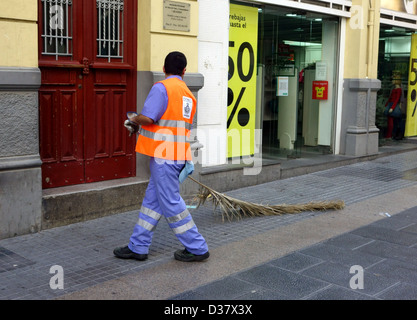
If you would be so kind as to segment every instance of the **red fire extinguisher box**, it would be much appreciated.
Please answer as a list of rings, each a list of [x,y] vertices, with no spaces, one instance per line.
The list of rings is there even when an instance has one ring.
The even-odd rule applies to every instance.
[[[319,100],[327,100],[328,98],[328,81],[313,81],[312,99]]]

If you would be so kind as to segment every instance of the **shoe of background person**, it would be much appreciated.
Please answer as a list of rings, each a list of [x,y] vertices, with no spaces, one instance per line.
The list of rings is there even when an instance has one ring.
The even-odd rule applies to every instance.
[[[123,259],[134,259],[142,261],[147,259],[148,258],[148,254],[139,254],[134,252],[130,250],[128,246],[124,246],[126,247],[119,247],[115,249],[114,250],[113,252],[116,257]]]
[[[206,254],[200,255],[196,255],[191,253],[186,249],[182,250],[177,250],[174,254],[175,259],[181,261],[185,262],[202,261],[206,259],[210,256],[209,252],[204,253]]]

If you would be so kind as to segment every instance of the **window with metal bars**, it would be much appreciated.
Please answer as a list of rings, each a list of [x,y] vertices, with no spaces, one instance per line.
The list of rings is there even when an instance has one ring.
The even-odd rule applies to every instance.
[[[113,59],[123,59],[123,45],[124,29],[123,25],[124,19],[123,15],[124,11],[124,0],[96,0],[97,6],[98,27],[97,30],[97,57],[102,58],[107,58],[109,62]]]
[[[43,42],[42,54],[55,56],[57,61],[59,56],[72,56],[72,0],[42,0],[43,24],[42,36]]]

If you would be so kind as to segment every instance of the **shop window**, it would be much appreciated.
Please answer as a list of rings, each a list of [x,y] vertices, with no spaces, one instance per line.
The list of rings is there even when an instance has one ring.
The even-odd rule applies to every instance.
[[[264,157],[301,157],[305,153],[316,153],[325,154],[332,153],[336,79],[337,71],[338,24],[339,18],[328,16],[322,14],[269,6],[264,6],[259,12],[258,61],[258,80],[262,88],[261,98],[257,108],[261,109],[259,126],[262,130],[262,153]]]
[[[386,25],[381,25],[380,31],[380,35],[378,63],[378,78],[381,82],[381,89],[377,92],[376,113],[375,123],[379,130],[380,143],[382,144],[386,141],[391,139],[400,140],[404,138],[406,120],[408,79],[411,44],[411,35],[413,32],[404,28],[394,27]],[[392,117],[386,114],[385,109],[391,101],[399,106],[401,113],[401,117]]]

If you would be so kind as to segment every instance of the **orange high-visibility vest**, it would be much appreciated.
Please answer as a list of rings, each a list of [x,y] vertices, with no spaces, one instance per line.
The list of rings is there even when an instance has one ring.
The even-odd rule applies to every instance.
[[[136,146],[136,152],[157,158],[169,160],[192,160],[190,143],[186,141],[192,127],[193,118],[196,111],[197,101],[185,83],[185,82],[175,77],[160,81],[166,88],[168,99],[167,109],[161,118],[155,123],[151,125],[142,126]]]

